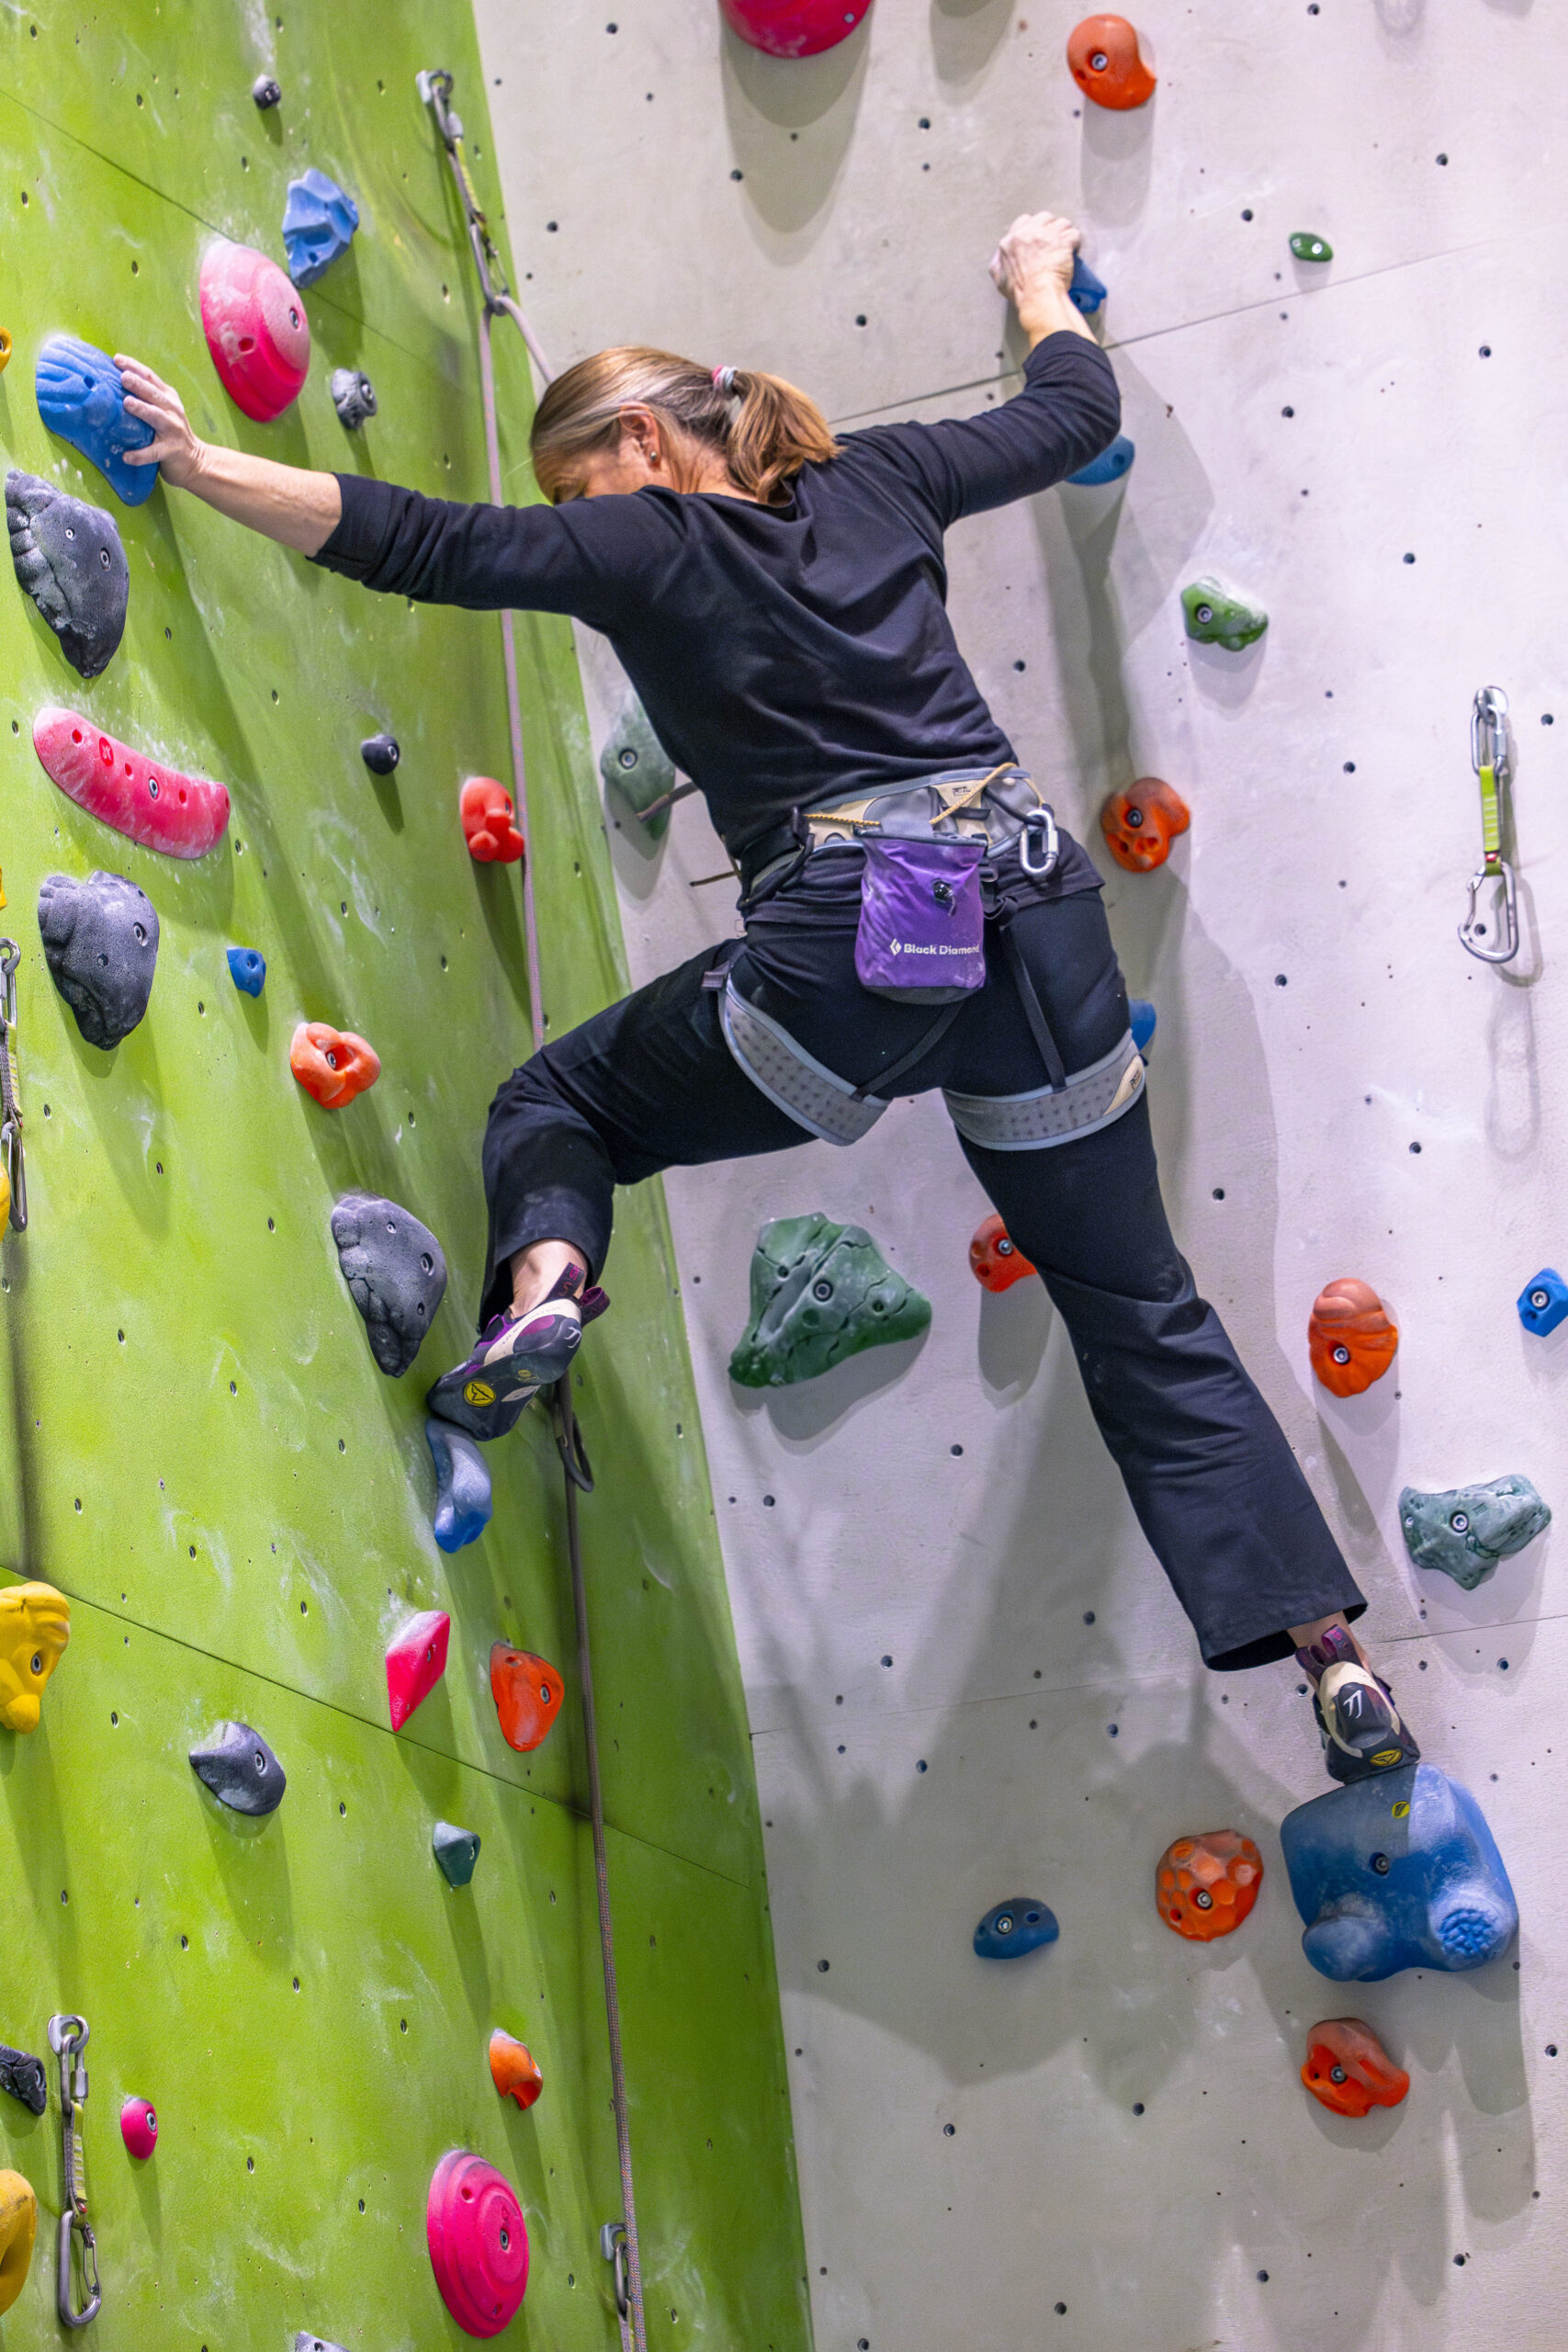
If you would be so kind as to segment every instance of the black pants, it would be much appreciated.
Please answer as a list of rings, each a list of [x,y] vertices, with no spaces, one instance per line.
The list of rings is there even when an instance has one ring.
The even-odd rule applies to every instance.
[[[1162,1204],[1145,1099],[1107,1128],[1065,1145],[1011,1153],[960,1145],[1018,1246],[1038,1269],[1071,1338],[1090,1405],[1145,1532],[1214,1668],[1247,1667],[1291,1655],[1287,1627],[1366,1606],[1282,1433],[1177,1250]],[[509,1259],[546,1238],[575,1242],[597,1275],[609,1247],[614,1186],[639,1182],[671,1165],[695,1165],[798,1147],[806,1135],[739,1069],[722,1036],[708,952],[651,983],[543,1049],[502,1084],[492,1103],[483,1157],[491,1238],[481,1321],[510,1302]],[[905,1054],[933,1020],[932,1007],[899,1005],[863,990],[852,969],[859,857],[817,856],[795,883],[751,915],[735,975],[744,992],[829,1069],[861,1085]],[[1098,890],[1037,899],[1014,917],[1015,936],[1069,1073],[1109,1053],[1127,1028],[1127,1001]],[[1015,1094],[1046,1081],[1005,956],[988,939],[989,975],[930,1057],[895,1082],[901,1095],[946,1085],[968,1093]]]

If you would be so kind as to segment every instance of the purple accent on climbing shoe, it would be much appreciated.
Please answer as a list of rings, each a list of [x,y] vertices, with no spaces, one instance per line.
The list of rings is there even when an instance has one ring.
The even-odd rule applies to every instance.
[[[936,1002],[960,998],[985,984],[984,914],[978,876],[985,847],[978,842],[912,840],[883,835],[865,839],[855,968],[862,986],[879,995]]]

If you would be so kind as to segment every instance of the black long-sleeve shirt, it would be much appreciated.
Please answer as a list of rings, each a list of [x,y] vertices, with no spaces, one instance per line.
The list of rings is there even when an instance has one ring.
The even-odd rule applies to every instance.
[[[1044,339],[1027,359],[1023,389],[1001,408],[969,419],[875,427],[844,435],[840,456],[800,471],[788,505],[770,509],[725,494],[677,492],[662,488],[519,509],[451,504],[358,476],[342,476],[343,518],[315,560],[372,588],[430,603],[568,612],[609,637],[669,754],[702,788],[717,829],[734,851],[796,808],[911,776],[1014,757],[961,655],[946,612],[942,536],[952,523],[1046,488],[1088,462],[1115,436],[1121,408],[1112,371],[1099,345],[1066,331]]]

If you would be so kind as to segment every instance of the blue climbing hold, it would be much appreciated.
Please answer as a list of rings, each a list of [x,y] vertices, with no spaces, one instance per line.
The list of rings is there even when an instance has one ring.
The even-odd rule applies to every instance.
[[[1118,481],[1130,470],[1135,456],[1135,444],[1124,435],[1119,435],[1107,448],[1087,465],[1066,479],[1074,486],[1100,486]]]
[[[424,1429],[435,1468],[438,1489],[433,1527],[439,1548],[452,1554],[478,1538],[493,1515],[491,1476],[480,1451],[472,1440],[446,1421],[427,1418]]]
[[[1075,254],[1071,278],[1068,289],[1069,298],[1083,315],[1091,315],[1100,310],[1107,297],[1108,288],[1078,254]]]
[[[1465,1972],[1481,1966],[1507,1949],[1519,1925],[1516,1900],[1494,1838],[1473,1796],[1430,1764],[1419,1762],[1337,1789],[1292,1811],[1281,1825],[1280,1837],[1293,1896],[1306,1926],[1302,1948],[1314,1970],[1336,1981],[1379,1981],[1407,1967]]]
[[[310,166],[300,177],[288,183],[282,229],[291,280],[301,289],[317,282],[334,260],[346,252],[359,223],[359,212],[353,198],[318,169]]]
[[[1157,1023],[1156,1010],[1151,1001],[1132,998],[1129,1001],[1130,1027],[1135,1047],[1145,1057]]]
[[[998,1960],[1015,1959],[1057,1940],[1059,1925],[1051,1909],[1034,1898],[1018,1897],[995,1905],[980,1921],[974,1931],[973,1949],[978,1957]]]
[[[158,479],[158,465],[132,468],[125,462],[125,451],[147,447],[155,436],[151,426],[127,413],[121,375],[107,354],[76,337],[59,333],[47,338],[39,350],[35,371],[35,397],[44,426],[71,444],[106,477],[122,503],[134,507],[150,497]]]
[[[265,985],[266,971],[265,960],[259,952],[251,948],[231,946],[226,951],[229,969],[236,989],[254,998],[261,995]]]
[[[1538,1336],[1546,1336],[1557,1328],[1568,1314],[1568,1283],[1559,1272],[1549,1267],[1543,1269],[1529,1282],[1517,1301],[1517,1313],[1526,1329]]]

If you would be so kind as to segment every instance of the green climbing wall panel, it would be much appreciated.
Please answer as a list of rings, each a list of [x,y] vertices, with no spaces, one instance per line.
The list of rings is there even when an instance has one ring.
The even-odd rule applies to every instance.
[[[0,395],[6,458],[115,510],[132,568],[127,640],[102,678],[83,685],[21,592],[0,586],[0,850],[18,980],[32,1228],[0,1248],[0,1561],[71,1596],[73,1636],[30,1739],[0,1733],[0,2038],[40,2052],[51,2009],[80,2007],[92,2020],[90,2151],[107,2297],[90,2342],[271,2352],[300,2325],[367,2352],[462,2342],[435,2296],[423,2247],[423,2188],[446,2146],[476,2146],[517,2183],[535,2245],[534,2285],[508,2341],[584,2347],[618,2342],[596,2231],[618,2208],[558,1466],[542,1424],[492,1453],[497,1513],[480,1543],[446,1560],[433,1544],[423,1388],[465,1345],[485,1246],[476,1155],[490,1091],[529,1043],[518,873],[469,861],[456,814],[465,775],[510,773],[497,623],[369,597],[164,491],[132,513],[39,423],[30,383],[37,343],[56,328],[145,357],[179,388],[199,433],[304,464],[367,471],[460,498],[485,494],[469,266],[414,72],[451,65],[483,194],[493,195],[480,72],[466,8],[426,0],[387,13],[125,4],[85,19],[46,7],[0,28],[0,321],[17,345]],[[627,1195],[607,1274],[616,1311],[594,1334],[576,1392],[600,1487],[584,1507],[651,2342],[800,2350],[807,2325],[772,1945],[747,1728],[660,1195]],[[622,986],[621,946],[569,628],[518,618],[547,1023],[565,1028]],[[222,396],[199,330],[195,282],[215,230],[276,254],[286,181],[311,162],[355,193],[364,223],[351,253],[307,299],[314,349],[305,393],[275,426],[250,425]],[[193,867],[139,850],[66,803],[32,757],[33,711],[66,701],[132,743],[230,785],[235,815],[220,849]],[[33,909],[44,874],[124,872],[153,899],[164,936],[148,1019],[111,1057],[86,1047],[46,976]],[[418,1365],[395,1385],[378,1373],[337,1269],[327,1218],[355,1186],[402,1200],[441,1236],[453,1280]],[[0,2099],[0,2158],[30,2177],[45,2212],[31,2280],[0,2333],[6,2352],[56,2341],[49,2256],[61,2193],[57,2124]],[[254,1826],[219,1811],[187,1768],[186,1749],[225,1713],[256,1723],[290,1774],[282,1812]],[[545,1747],[520,1758],[501,1742],[487,1687],[495,1637],[543,1651],[568,1675],[568,1705]],[[288,1037],[301,1017],[360,1030],[382,1056],[381,1082],[342,1114],[320,1112],[288,1076]],[[439,1606],[453,1617],[447,1676],[396,1740],[387,1727],[383,1648],[407,1613]],[[547,2072],[546,2097],[527,2116],[495,2100],[483,2048],[496,2023],[527,2039]],[[523,497],[528,379],[511,333],[497,351],[507,482]],[[471,1889],[448,1890],[428,1851],[435,1817],[478,1828],[485,1845]],[[159,2153],[133,2172],[114,2119],[132,2089],[160,2109]],[[380,414],[349,436],[326,391],[334,366],[371,375]],[[223,961],[236,941],[267,956],[265,994],[242,998]],[[358,739],[385,726],[403,747],[394,777],[367,776]],[[283,107],[259,117],[248,91],[263,70],[283,85]]]

